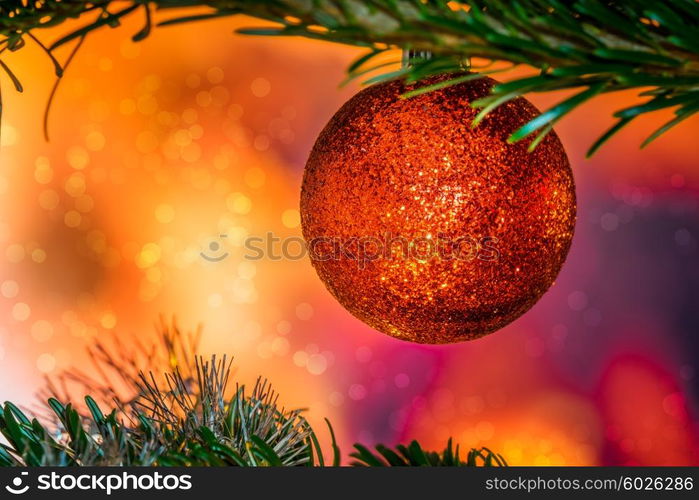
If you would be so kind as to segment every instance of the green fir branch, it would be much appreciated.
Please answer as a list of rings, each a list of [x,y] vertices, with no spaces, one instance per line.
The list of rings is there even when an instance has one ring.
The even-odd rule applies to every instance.
[[[634,117],[665,108],[675,108],[676,117],[659,128],[645,141],[644,145],[696,113],[699,108],[699,3],[694,0],[573,0],[565,3],[558,0],[472,0],[460,3],[441,0],[283,0],[264,2],[253,0],[74,0],[2,1],[0,7],[0,50],[16,51],[28,43],[38,43],[38,39],[28,36],[40,28],[55,26],[75,17],[87,22],[48,45],[47,51],[54,62],[53,50],[105,26],[116,27],[125,16],[143,16],[145,26],[132,37],[137,41],[145,38],[154,27],[242,14],[277,23],[270,27],[238,29],[239,34],[270,36],[299,36],[368,48],[368,52],[352,64],[348,72],[351,79],[382,68],[373,62],[384,53],[395,48],[432,54],[431,59],[370,79],[368,83],[400,78],[413,82],[435,73],[455,73],[449,84],[459,84],[474,57],[533,68],[539,73],[494,87],[493,95],[473,104],[482,109],[479,119],[500,105],[529,92],[545,92],[564,89],[579,90],[574,98],[545,112],[535,125],[528,124],[511,136],[513,142],[539,131],[532,145],[539,143],[552,128],[553,124],[596,95],[631,89],[640,90],[639,97],[652,97],[614,115],[622,120],[602,135],[589,150],[590,155]],[[182,14],[180,9],[202,6],[202,12]],[[155,22],[151,11],[158,9],[163,20]]]
[[[126,345],[115,336],[109,341],[97,340],[90,353],[93,362],[89,376],[80,370],[70,370],[49,381],[40,397],[46,401],[44,416],[32,417],[9,401],[0,407],[0,431],[6,442],[0,442],[0,466],[312,466],[340,465],[341,456],[332,427],[328,421],[333,457],[327,462],[317,436],[300,409],[286,410],[278,405],[278,397],[267,381],[259,378],[249,393],[243,385],[232,386],[231,362],[227,357],[204,359],[196,355],[199,333],[185,334],[176,325],[160,322],[158,343]],[[471,450],[464,462],[459,457],[459,449],[450,442],[442,454],[424,451],[417,442],[397,448],[402,457],[384,461],[359,444],[355,445],[354,465],[475,466],[506,465],[503,458],[485,449]],[[80,405],[64,404],[85,391],[89,393]],[[392,456],[386,447],[376,447],[383,456]],[[152,367],[147,373],[140,368],[145,365]]]
[[[413,441],[408,445],[398,445],[393,449],[380,444],[375,447],[375,452],[360,444],[354,444],[355,451],[350,455],[354,460],[351,465],[360,466],[380,467],[393,466],[427,466],[431,467],[446,466],[507,466],[506,460],[500,455],[491,451],[487,448],[471,449],[464,460],[461,459],[459,445],[454,446],[450,438],[446,447],[441,453],[425,451],[417,441]]]

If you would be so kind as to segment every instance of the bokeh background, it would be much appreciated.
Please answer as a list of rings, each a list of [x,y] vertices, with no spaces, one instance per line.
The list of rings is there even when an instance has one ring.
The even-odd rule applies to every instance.
[[[42,137],[42,116],[55,75],[46,54],[33,44],[4,59],[26,86],[23,94],[14,93],[3,74],[2,147],[0,151],[0,398],[30,405],[46,377],[77,365],[89,370],[84,349],[96,338],[155,339],[157,318],[175,316],[183,329],[204,325],[202,352],[234,354],[238,380],[250,383],[260,374],[270,378],[287,407],[304,407],[319,430],[326,416],[333,422],[345,455],[354,441],[392,444],[413,439],[439,449],[451,435],[465,447],[487,446],[502,453],[510,463],[526,465],[699,464],[699,273],[697,245],[699,234],[699,118],[690,119],[644,150],[637,149],[642,139],[669,116],[659,113],[626,129],[590,161],[583,158],[587,146],[611,124],[610,112],[634,101],[632,93],[599,98],[560,123],[557,131],[568,152],[577,181],[578,219],[572,250],[556,284],[530,312],[500,332],[474,342],[444,346],[411,345],[377,333],[356,320],[330,297],[307,260],[245,260],[240,244],[246,236],[300,236],[298,200],[304,162],[318,132],[358,85],[338,88],[348,63],[360,53],[357,49],[301,39],[267,39],[232,35],[234,27],[261,23],[244,17],[157,29],[144,42],[131,42],[142,20],[127,20],[121,28],[100,30],[87,38],[58,90],[49,121],[50,142]],[[199,255],[216,240],[229,257],[215,264]],[[67,31],[65,26],[38,33],[48,43]],[[551,105],[560,95],[530,96],[539,107]]]

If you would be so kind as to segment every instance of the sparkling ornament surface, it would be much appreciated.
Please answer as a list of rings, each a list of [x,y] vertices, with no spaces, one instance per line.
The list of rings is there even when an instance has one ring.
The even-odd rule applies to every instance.
[[[555,281],[571,244],[575,220],[575,194],[573,177],[564,149],[554,133],[550,133],[530,154],[527,140],[508,145],[507,136],[540,113],[522,97],[494,109],[475,129],[470,126],[476,113],[469,104],[488,93],[495,80],[483,78],[403,100],[400,95],[414,87],[394,81],[370,87],[353,97],[338,111],[319,136],[306,165],[301,196],[302,227],[314,267],[327,288],[348,311],[377,330],[400,339],[422,343],[450,343],[474,339],[502,328],[531,308]],[[439,76],[420,85],[438,82]]]

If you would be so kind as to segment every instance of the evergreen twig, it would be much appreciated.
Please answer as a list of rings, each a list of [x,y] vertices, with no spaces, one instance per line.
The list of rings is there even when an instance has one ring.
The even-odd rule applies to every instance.
[[[376,467],[395,466],[498,466],[507,466],[506,460],[499,454],[493,452],[487,448],[471,449],[463,461],[460,456],[460,449],[458,445],[454,446],[452,439],[449,439],[446,447],[441,453],[425,451],[417,441],[412,441],[408,446],[398,445],[393,449],[380,444],[376,446],[376,452],[373,452],[361,444],[355,444],[355,451],[350,455],[354,460],[351,465]]]
[[[143,466],[322,466],[326,464],[318,438],[300,409],[286,410],[278,406],[278,397],[266,380],[258,379],[250,393],[241,385],[231,386],[231,361],[226,357],[206,360],[196,355],[199,333],[185,334],[175,325],[161,322],[159,342],[149,346],[143,344],[127,345],[114,338],[109,342],[98,340],[91,350],[93,376],[77,370],[70,370],[49,381],[41,395],[51,412],[44,418],[31,418],[14,404],[7,402],[0,409],[0,432],[8,443],[0,443],[0,466],[138,465]],[[403,463],[388,463],[392,465],[488,466],[506,464],[500,456],[485,449],[471,450],[466,461],[462,461],[450,442],[442,454],[426,452],[415,441],[405,450]],[[340,465],[340,453],[332,428],[328,421],[333,451],[332,465]],[[353,464],[375,465],[365,458],[372,452],[357,444],[356,450],[366,450]],[[63,404],[86,392],[83,405]],[[145,373],[141,367],[147,364],[153,369]],[[111,408],[108,414],[102,408]]]
[[[599,94],[637,88],[644,101],[613,113],[617,121],[590,147],[589,154],[638,116],[662,109],[674,109],[675,117],[657,129],[641,146],[645,145],[699,111],[699,3],[694,0],[573,0],[564,3],[559,0],[471,0],[463,2],[440,0],[276,0],[270,3],[253,0],[39,0],[35,2],[4,0],[0,5],[0,49],[18,50],[26,44],[25,36],[38,29],[59,24],[69,19],[97,14],[94,19],[47,46],[48,55],[61,46],[104,26],[117,27],[124,16],[144,14],[145,25],[132,39],[141,40],[149,34],[153,25],[171,25],[245,13],[277,24],[271,27],[239,29],[239,33],[270,36],[298,36],[366,47],[369,51],[349,67],[349,77],[359,77],[386,65],[374,63],[379,56],[395,48],[432,53],[431,59],[369,79],[370,83],[399,77],[413,82],[435,73],[455,73],[450,85],[462,82],[472,57],[534,68],[539,73],[495,86],[491,95],[472,104],[482,110],[479,119],[496,107],[525,93],[579,89],[578,93],[545,112],[542,117],[513,133],[511,141],[532,137],[535,146],[559,119]],[[180,15],[177,10],[198,5],[202,11]],[[152,20],[152,8],[166,13],[158,24]]]

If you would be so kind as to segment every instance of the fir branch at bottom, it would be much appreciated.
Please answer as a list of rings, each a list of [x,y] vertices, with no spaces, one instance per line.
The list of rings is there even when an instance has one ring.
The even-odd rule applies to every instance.
[[[316,434],[299,409],[289,411],[278,406],[278,396],[266,381],[259,379],[248,394],[244,385],[231,386],[231,362],[227,357],[204,359],[195,355],[198,335],[184,335],[175,325],[162,324],[158,345],[126,347],[115,338],[112,346],[99,341],[91,351],[96,379],[77,371],[63,373],[47,385],[49,414],[43,418],[31,417],[9,401],[0,408],[0,431],[8,443],[0,443],[0,466],[311,466],[340,465],[341,458],[332,427],[328,421],[333,453],[332,460],[326,460]],[[450,440],[443,453],[425,451],[415,440],[408,446],[398,445],[395,451],[378,444],[375,453],[359,443],[355,445],[353,466],[502,466],[507,464],[501,456],[485,448],[471,450],[463,461]],[[64,404],[73,385],[94,394],[84,398],[84,405]],[[136,369],[145,355],[156,366],[163,363],[170,367],[169,371],[145,373]],[[111,401],[114,408],[105,414],[106,401]],[[59,398],[58,386],[65,391]]]

